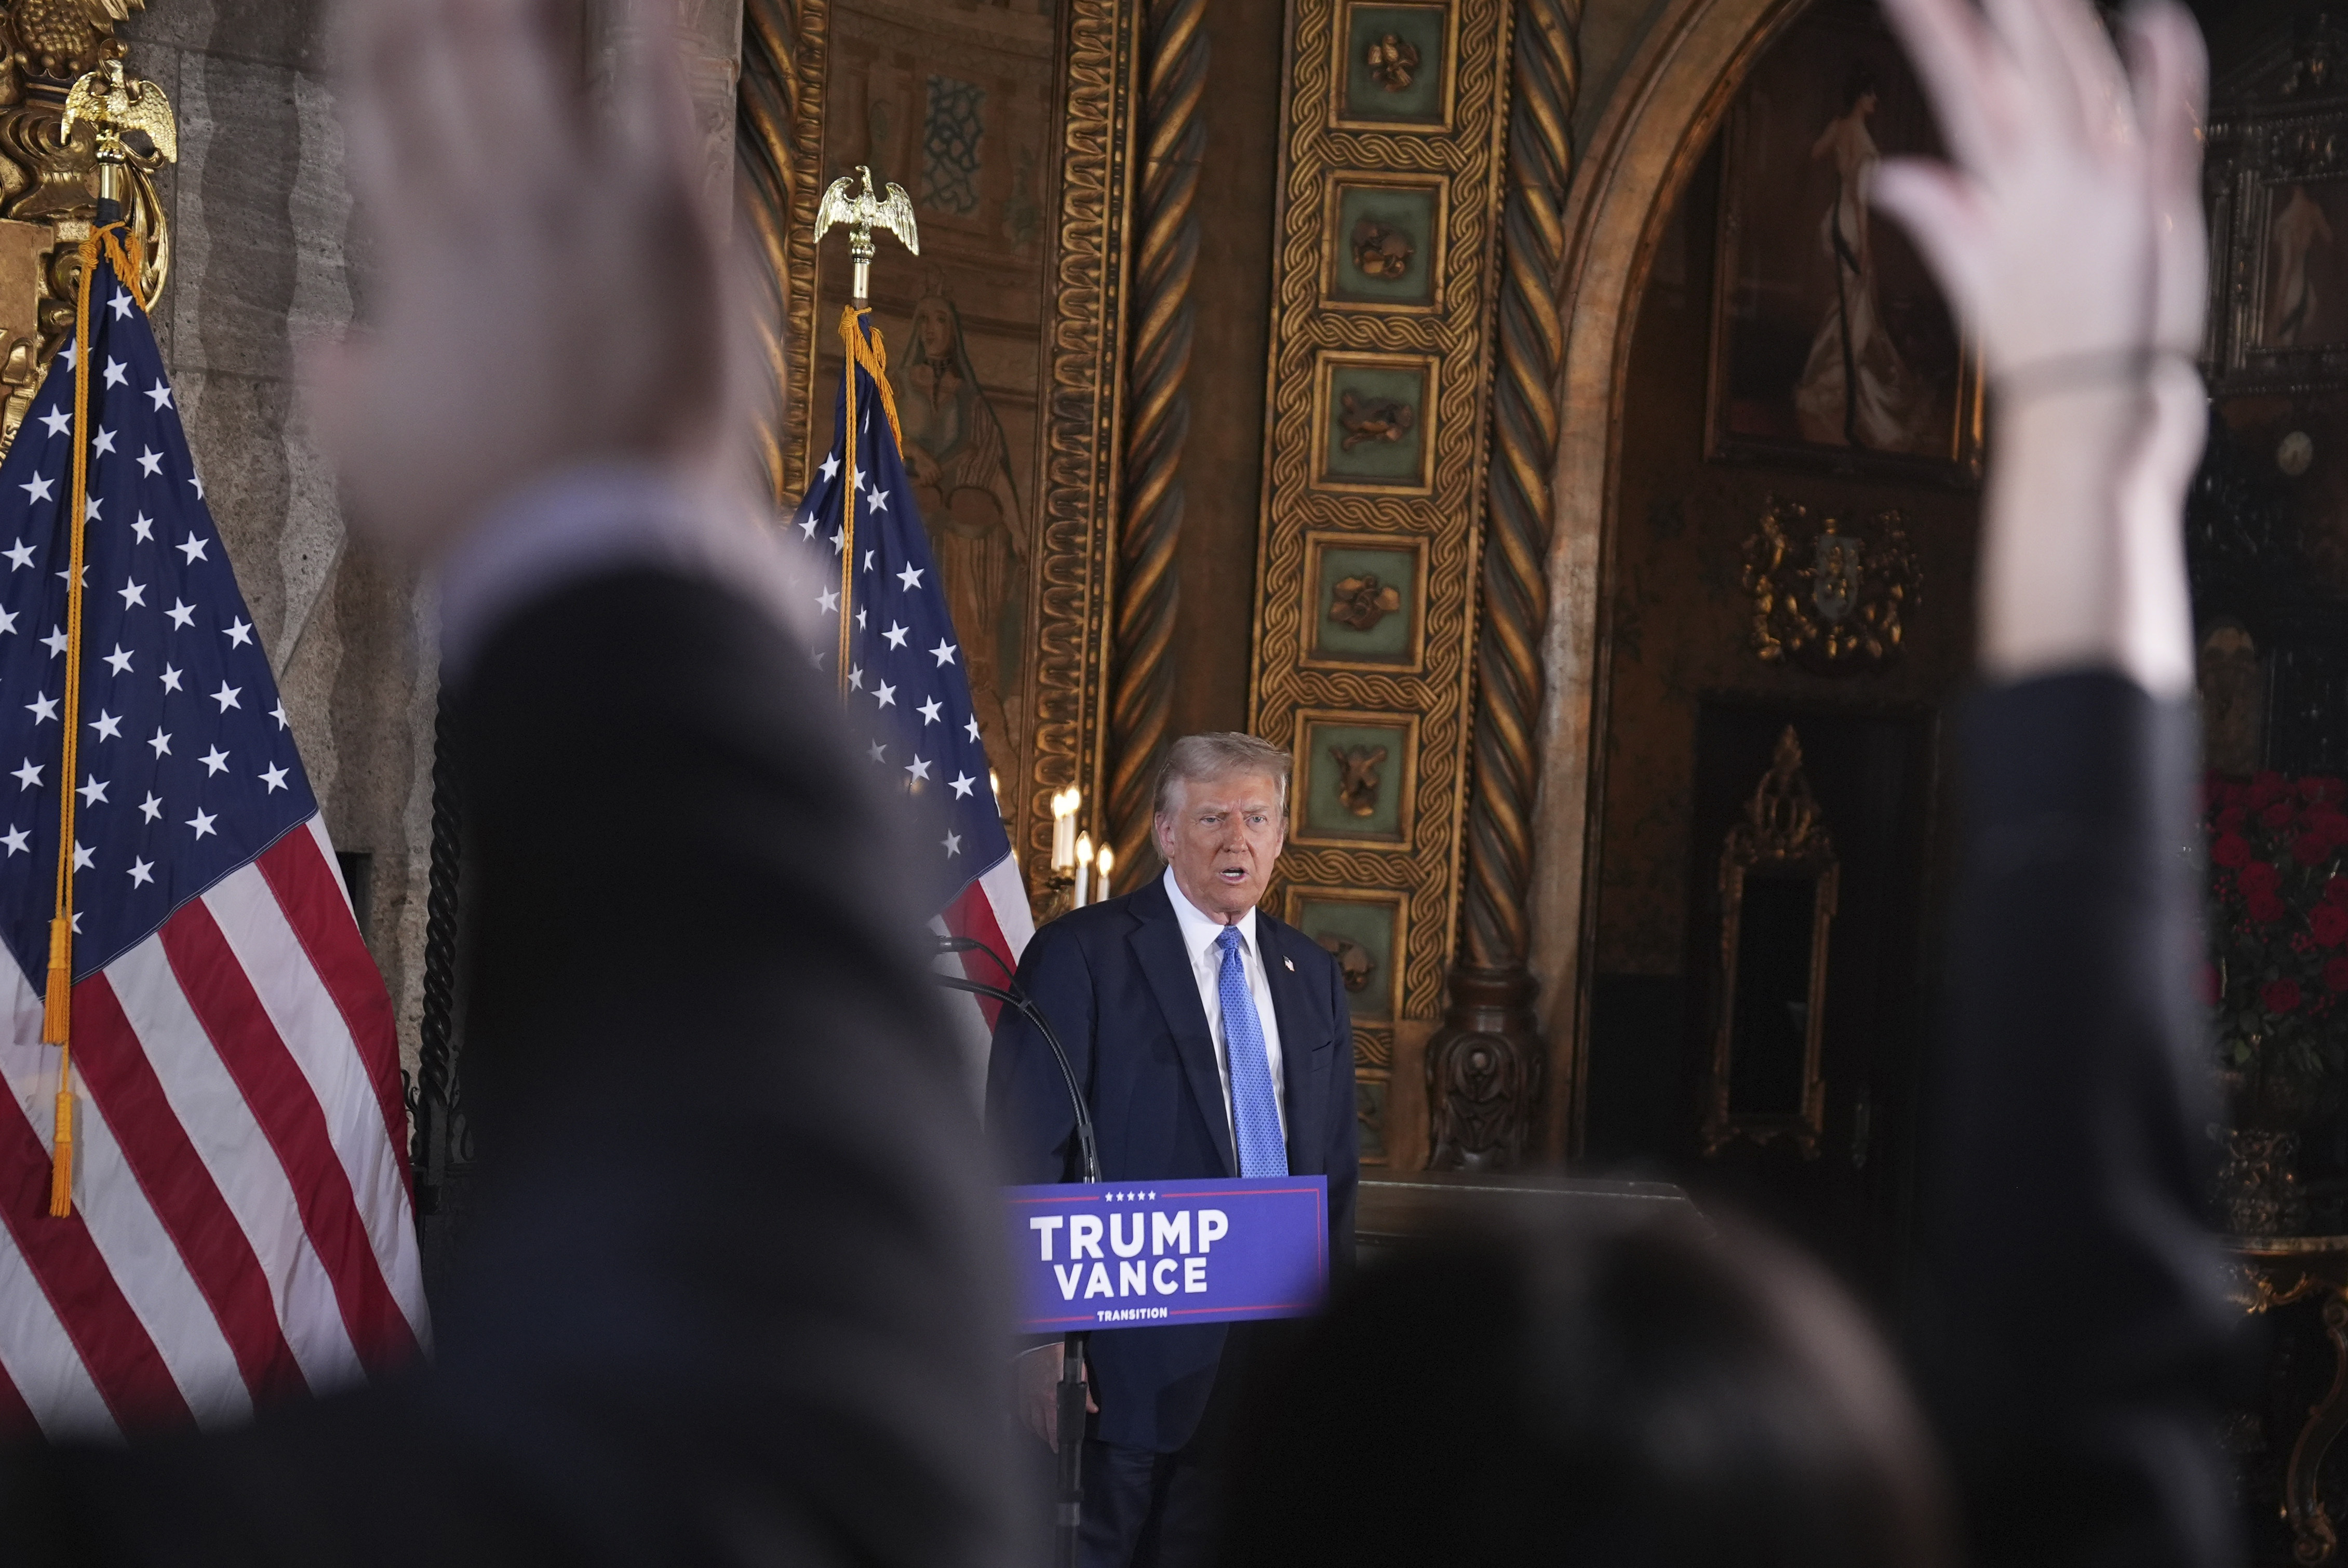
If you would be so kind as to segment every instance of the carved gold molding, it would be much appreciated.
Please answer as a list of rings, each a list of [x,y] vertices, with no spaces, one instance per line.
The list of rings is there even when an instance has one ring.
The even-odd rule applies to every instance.
[[[736,137],[738,207],[753,236],[767,297],[758,316],[759,346],[772,400],[760,419],[759,454],[773,496],[785,500],[803,493],[810,462],[809,432],[814,401],[816,270],[813,228],[821,192],[822,84],[829,27],[829,0],[745,0]]]
[[[1107,807],[1107,830],[1120,864],[1139,868],[1150,845],[1154,777],[1168,738],[1173,675],[1171,647],[1179,607],[1175,564],[1184,503],[1180,462],[1189,424],[1186,381],[1191,342],[1190,287],[1199,248],[1199,225],[1193,211],[1205,139],[1201,111],[1208,66],[1204,0],[1154,0],[1149,8],[1143,163],[1129,397],[1130,419],[1125,516],[1119,542]]]
[[[1312,889],[1350,889],[1357,902],[1388,899],[1399,978],[1395,1017],[1356,1019],[1359,1072],[1374,1108],[1393,1069],[1398,1035],[1439,1016],[1458,906],[1460,837],[1467,787],[1475,581],[1483,511],[1486,392],[1491,384],[1509,9],[1504,0],[1452,0],[1447,5],[1365,7],[1355,0],[1295,0],[1291,10],[1282,170],[1276,222],[1268,421],[1251,727],[1257,735],[1289,736],[1306,711],[1414,721],[1417,757],[1388,766],[1414,781],[1413,822],[1389,843],[1294,842],[1282,861],[1291,917],[1312,906]],[[1328,611],[1314,541],[1334,534],[1416,555],[1411,650],[1388,665],[1329,657]],[[1427,192],[1407,259],[1379,218],[1344,220],[1345,191],[1371,205],[1413,200],[1412,189]],[[1348,296],[1328,287],[1342,263],[1367,249],[1394,259],[1406,289],[1375,274]],[[1386,38],[1379,19],[1407,10],[1423,20],[1418,36]],[[1317,757],[1302,757],[1299,776],[1308,789]]]

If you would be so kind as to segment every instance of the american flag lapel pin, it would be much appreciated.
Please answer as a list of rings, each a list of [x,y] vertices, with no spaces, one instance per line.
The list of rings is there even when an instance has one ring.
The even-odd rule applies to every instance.
[[[1294,973],[1295,967],[1292,958],[1288,958],[1284,957],[1283,962],[1285,966],[1291,973]]]

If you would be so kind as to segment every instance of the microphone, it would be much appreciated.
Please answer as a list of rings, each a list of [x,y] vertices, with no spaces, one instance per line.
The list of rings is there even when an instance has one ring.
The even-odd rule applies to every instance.
[[[1006,986],[999,987],[956,975],[932,971],[932,979],[942,986],[993,999],[1014,1008],[1036,1028],[1049,1048],[1061,1075],[1074,1117],[1083,1181],[1098,1183],[1102,1179],[1092,1117],[1064,1045],[1044,1014],[1018,986],[1015,975],[1004,957],[986,944],[969,937],[945,936],[935,939],[938,954],[980,952],[992,958],[1006,975]]]

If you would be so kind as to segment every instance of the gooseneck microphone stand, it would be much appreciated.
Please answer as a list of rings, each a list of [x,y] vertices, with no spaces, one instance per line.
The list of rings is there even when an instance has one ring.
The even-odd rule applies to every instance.
[[[956,975],[932,972],[932,978],[942,986],[993,999],[1014,1009],[1035,1027],[1049,1048],[1061,1075],[1074,1116],[1080,1181],[1098,1183],[1102,1179],[1092,1116],[1067,1052],[1047,1018],[1017,985],[1014,972],[1004,956],[973,937],[938,937],[935,950],[942,954],[976,952],[985,954],[1004,975],[1005,985],[999,987]],[[1056,1568],[1077,1568],[1082,1512],[1082,1439],[1086,1416],[1086,1386],[1084,1368],[1085,1334],[1071,1331],[1064,1337],[1062,1370],[1057,1387],[1057,1503],[1055,1519]]]

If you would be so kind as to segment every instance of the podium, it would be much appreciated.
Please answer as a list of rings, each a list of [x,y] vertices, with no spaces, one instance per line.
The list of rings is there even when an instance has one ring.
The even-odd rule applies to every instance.
[[[1366,1266],[1416,1240],[1529,1215],[1629,1223],[1675,1210],[1692,1217],[1698,1212],[1683,1189],[1666,1182],[1519,1173],[1497,1174],[1422,1171],[1362,1178],[1356,1197],[1355,1238],[1358,1260]]]

